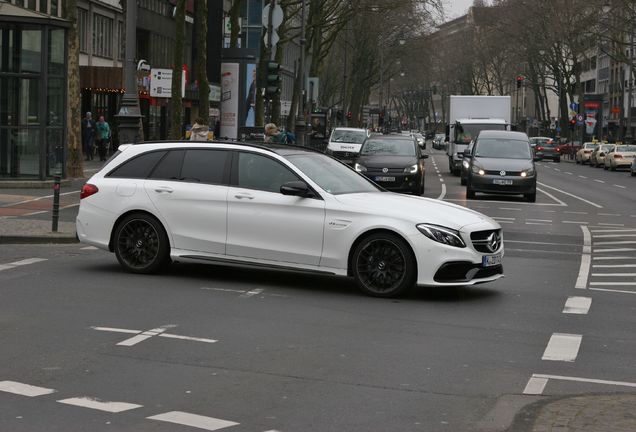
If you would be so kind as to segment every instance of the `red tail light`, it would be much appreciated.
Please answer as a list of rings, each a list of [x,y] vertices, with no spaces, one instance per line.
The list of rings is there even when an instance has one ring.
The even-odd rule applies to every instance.
[[[618,154],[614,154],[614,158],[617,159],[622,159],[623,157],[622,155]]]
[[[560,148],[557,147],[556,150],[556,152],[560,152]]]
[[[537,151],[542,151],[543,149],[543,147],[539,146],[537,147]]]
[[[99,190],[96,185],[89,184],[85,184],[82,188],[80,195],[80,199],[83,199],[88,197],[98,192]]]

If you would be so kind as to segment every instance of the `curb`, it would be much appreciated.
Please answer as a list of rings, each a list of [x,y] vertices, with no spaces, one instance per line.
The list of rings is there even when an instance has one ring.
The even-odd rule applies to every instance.
[[[0,189],[46,189],[44,188],[52,189],[54,184],[53,180],[36,181],[8,180],[0,181]],[[61,187],[66,187],[71,185],[73,179],[63,179],[60,183]]]
[[[55,236],[51,235],[34,235],[30,236],[10,235],[0,235],[0,244],[68,244],[79,243],[78,237],[74,234],[72,235],[69,234],[65,235],[59,235]]]

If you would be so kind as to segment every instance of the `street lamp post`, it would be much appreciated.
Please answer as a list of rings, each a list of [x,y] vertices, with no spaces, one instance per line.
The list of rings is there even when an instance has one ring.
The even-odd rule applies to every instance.
[[[126,0],[126,14],[125,19],[126,23],[125,60],[123,71],[124,75],[124,81],[125,93],[122,99],[119,111],[115,116],[118,121],[118,131],[120,144],[142,142],[143,138],[140,133],[139,121],[142,117],[140,110],[137,87],[135,76],[136,67],[135,62],[136,40],[137,8],[137,0]]]
[[[305,146],[307,141],[306,132],[307,126],[305,92],[306,94],[305,83],[305,55],[306,33],[306,25],[305,21],[306,13],[306,0],[302,0],[301,15],[300,51],[300,63],[298,68],[298,72],[300,81],[300,99],[298,104],[299,108],[299,114],[296,119],[295,130],[299,145]]]

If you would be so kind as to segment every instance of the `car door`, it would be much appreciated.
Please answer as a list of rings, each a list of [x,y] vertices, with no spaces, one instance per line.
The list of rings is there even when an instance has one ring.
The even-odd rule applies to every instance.
[[[159,162],[145,183],[146,192],[166,224],[171,234],[174,248],[179,249],[224,255],[227,225],[227,200],[231,152],[223,149],[173,149]]]
[[[287,182],[301,180],[294,172],[280,161],[264,154],[240,151],[235,153],[232,168],[232,184],[228,192],[228,210],[227,255],[239,257],[318,266],[321,257],[325,218],[325,203],[320,197],[310,198],[283,195],[280,191],[281,185]]]

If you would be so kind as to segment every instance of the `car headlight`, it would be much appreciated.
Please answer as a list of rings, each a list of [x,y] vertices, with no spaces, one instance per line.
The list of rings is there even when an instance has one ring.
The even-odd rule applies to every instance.
[[[420,232],[430,239],[437,242],[451,246],[462,248],[467,247],[460,236],[458,231],[441,226],[429,224],[418,224],[416,227]]]
[[[470,163],[466,160],[465,159],[462,163],[464,168],[467,169],[470,167]]]
[[[404,169],[404,173],[412,174],[417,173],[419,166],[418,164],[414,164],[414,165],[407,167]]]
[[[471,169],[473,173],[481,175],[485,175],[485,171],[481,168],[475,165],[473,165]]]
[[[361,164],[355,163],[354,168],[357,172],[366,172],[367,170],[367,168]]]
[[[528,169],[521,172],[521,177],[530,177],[534,175],[535,174],[535,170],[532,168],[530,169]]]

